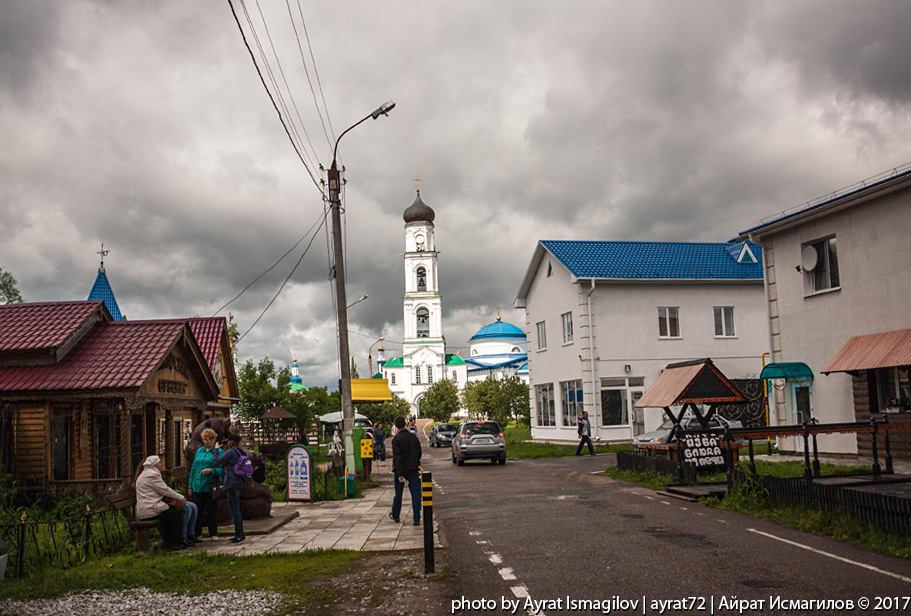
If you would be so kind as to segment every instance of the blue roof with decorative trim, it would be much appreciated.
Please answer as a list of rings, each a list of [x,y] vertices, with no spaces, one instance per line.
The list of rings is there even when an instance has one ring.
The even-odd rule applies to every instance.
[[[124,319],[121,313],[115,297],[109,283],[104,270],[99,270],[93,286],[87,299],[89,301],[102,300],[115,321],[120,321]]]
[[[483,327],[473,336],[469,340],[471,341],[492,339],[517,338],[526,339],[527,337],[524,331],[513,325],[499,320]]]
[[[541,240],[541,244],[577,278],[650,279],[762,279],[763,274],[761,248],[754,244],[747,246],[754,259],[739,259],[747,242],[703,243],[623,241],[567,241]]]

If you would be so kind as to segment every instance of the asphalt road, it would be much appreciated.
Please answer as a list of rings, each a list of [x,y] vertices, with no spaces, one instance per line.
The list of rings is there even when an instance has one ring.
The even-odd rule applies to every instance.
[[[450,564],[459,573],[461,603],[451,607],[455,614],[527,614],[542,606],[541,614],[776,614],[911,613],[911,563],[879,554],[845,543],[808,534],[749,517],[657,495],[654,491],[594,474],[614,464],[613,456],[606,455],[537,460],[509,460],[505,466],[473,461],[460,468],[451,463],[449,449],[430,448],[425,441],[423,467],[434,474],[434,511],[448,546]]]

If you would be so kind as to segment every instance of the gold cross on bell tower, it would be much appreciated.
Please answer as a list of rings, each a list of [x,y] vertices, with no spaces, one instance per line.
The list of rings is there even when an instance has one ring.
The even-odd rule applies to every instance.
[[[419,192],[421,185],[422,179],[421,177],[417,172],[412,180],[415,182],[415,190]]]

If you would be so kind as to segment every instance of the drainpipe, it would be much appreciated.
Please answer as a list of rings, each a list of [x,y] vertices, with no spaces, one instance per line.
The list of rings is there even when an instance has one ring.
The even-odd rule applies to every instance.
[[[592,417],[595,418],[597,405],[597,393],[595,375],[595,362],[593,322],[592,306],[591,301],[591,296],[595,288],[595,280],[591,277],[591,287],[587,295],[587,303],[589,323],[590,347],[591,375],[592,401]],[[600,421],[596,420],[599,430],[599,439],[600,437]]]

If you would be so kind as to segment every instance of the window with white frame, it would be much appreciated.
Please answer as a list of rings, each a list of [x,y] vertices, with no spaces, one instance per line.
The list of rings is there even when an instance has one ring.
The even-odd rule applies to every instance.
[[[555,426],[554,388],[552,383],[540,385],[535,386],[536,397],[537,423],[538,426]]]
[[[425,308],[421,307],[416,312],[417,338],[424,338],[429,337],[429,311]]]
[[[681,337],[680,330],[679,311],[679,307],[658,307],[659,338],[677,338]]]
[[[840,288],[840,281],[836,243],[836,238],[832,236],[827,238],[803,244],[801,258],[804,277],[805,294],[809,295],[823,291]]]
[[[419,366],[415,366],[414,369],[414,382],[417,384],[421,384],[421,367]]]
[[[536,324],[538,349],[539,351],[546,350],[547,346],[545,321],[541,321]]]
[[[433,367],[431,366],[427,366],[427,383],[431,385],[434,381],[433,380]]]
[[[563,343],[568,344],[573,342],[573,333],[572,312],[568,312],[561,315],[563,334]]]
[[[730,306],[714,306],[715,337],[735,337],[734,316],[734,307]]]
[[[391,373],[390,376],[390,381],[391,385],[395,385],[396,383],[396,377],[395,373]]]
[[[576,425],[583,409],[583,397],[582,380],[576,380],[560,382],[562,417],[563,426],[572,426]]]

